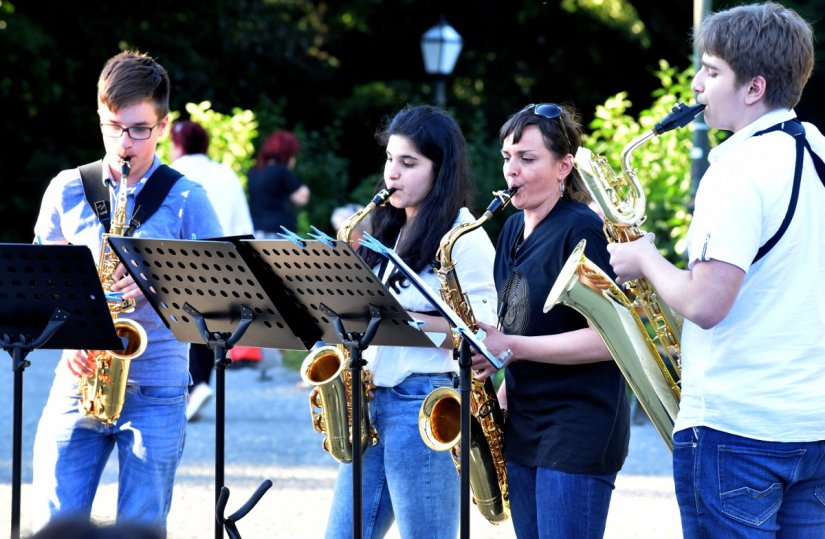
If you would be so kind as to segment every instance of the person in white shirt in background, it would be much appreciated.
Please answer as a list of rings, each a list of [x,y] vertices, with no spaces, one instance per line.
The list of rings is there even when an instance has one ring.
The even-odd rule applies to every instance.
[[[173,161],[170,166],[203,186],[220,222],[225,236],[236,236],[253,233],[253,226],[245,191],[238,177],[230,167],[208,157],[209,136],[205,129],[197,122],[185,120],[174,123],[171,130],[172,156]],[[213,352],[204,344],[191,344],[190,349],[190,362],[189,369],[192,377],[186,414],[190,421],[211,395],[210,381],[214,362]]]

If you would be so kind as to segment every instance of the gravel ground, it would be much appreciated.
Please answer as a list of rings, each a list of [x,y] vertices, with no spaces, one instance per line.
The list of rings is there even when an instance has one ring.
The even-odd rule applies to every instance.
[[[273,485],[249,514],[236,524],[243,538],[317,538],[323,535],[336,469],[335,463],[320,447],[322,437],[310,425],[307,401],[309,390],[302,385],[296,372],[280,366],[266,353],[263,365],[266,369],[229,369],[226,374],[225,484],[231,490],[226,512],[230,514],[239,508],[265,479],[271,479]],[[629,458],[617,480],[608,519],[606,535],[607,539],[680,537],[679,516],[672,485],[670,455],[650,423],[633,426]],[[214,537],[214,459],[215,419],[213,397],[195,420],[189,423],[183,459],[179,469],[168,527],[170,539],[198,539]],[[21,529],[24,537],[30,533],[30,513],[32,444],[39,415],[46,398],[58,352],[39,349],[28,356],[32,365],[24,371],[23,434],[23,459]],[[4,352],[6,367],[0,369],[0,406],[8,411],[0,419],[0,472],[0,537],[10,529],[11,497],[13,378],[10,356]],[[101,522],[114,519],[117,463],[112,458],[105,471],[93,510],[93,517]],[[470,536],[477,539],[515,537],[510,523],[494,527],[471,509]],[[389,537],[400,537],[393,529]]]

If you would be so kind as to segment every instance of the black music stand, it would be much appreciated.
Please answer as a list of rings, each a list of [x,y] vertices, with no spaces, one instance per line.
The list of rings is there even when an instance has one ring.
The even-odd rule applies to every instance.
[[[216,444],[223,439],[223,371],[226,365],[226,351],[235,344],[265,347],[309,350],[316,342],[341,343],[354,348],[355,368],[360,367],[360,350],[367,346],[367,335],[378,344],[410,346],[434,346],[390,293],[345,242],[289,240],[246,240],[233,238],[221,241],[154,240],[112,237],[110,243],[146,296],[178,340],[186,342],[207,342],[216,352],[217,385]],[[220,499],[223,476],[223,448],[216,445],[216,505]],[[360,486],[360,451],[355,451],[353,474],[359,473],[352,487]],[[352,496],[360,517],[360,490]],[[360,518],[353,518],[359,526],[360,537]],[[343,332],[343,320],[349,327]]]
[[[25,357],[36,348],[57,349],[85,349],[118,350],[124,346],[117,336],[90,250],[84,246],[15,244],[0,244],[0,332],[2,336],[2,348],[11,354],[14,374],[12,493],[11,538],[16,539],[20,537],[20,511],[22,436],[23,372],[31,364]]]
[[[205,343],[214,353],[216,376],[215,469],[215,492],[214,501],[216,510],[215,539],[223,537],[223,527],[235,534],[234,523],[225,519],[220,502],[224,487],[225,441],[225,369],[231,361],[227,357],[228,350],[242,340],[246,345],[285,348],[303,347],[303,343],[289,333],[285,321],[232,241],[195,241],[142,239],[111,236],[110,244],[160,317],[180,342]],[[233,515],[237,520],[251,510],[251,506],[241,515]]]
[[[314,325],[313,335],[319,330],[323,333],[315,341],[344,345],[350,354],[351,388],[360,388],[362,370],[366,364],[360,353],[371,344],[418,347],[435,347],[432,342],[347,242],[320,235],[318,240],[303,240],[286,232],[290,240],[240,242],[277,278],[272,292],[278,295],[279,305],[295,305],[299,310],[292,315]],[[353,538],[362,537],[362,452],[357,448],[353,450],[352,470]],[[351,425],[361,425],[361,392],[353,390]],[[355,445],[357,437],[353,434],[352,439]]]

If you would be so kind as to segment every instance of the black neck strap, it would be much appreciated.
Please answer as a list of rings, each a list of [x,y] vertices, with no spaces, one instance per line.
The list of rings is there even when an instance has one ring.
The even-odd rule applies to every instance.
[[[148,179],[146,184],[136,198],[135,209],[132,214],[126,236],[132,235],[160,206],[177,180],[182,177],[181,173],[165,165],[160,165]],[[86,199],[97,215],[106,232],[109,232],[111,224],[111,202],[109,189],[102,179],[102,161],[99,160],[79,167],[80,174]]]
[[[781,131],[794,137],[796,144],[796,152],[795,167],[792,191],[789,206],[785,216],[778,230],[758,251],[752,263],[755,263],[767,254],[781,238],[786,231],[794,215],[800,190],[803,164],[804,150],[808,151],[812,157],[817,174],[825,187],[825,163],[812,149],[805,136],[805,128],[797,118],[772,126],[753,135],[758,136],[775,131]]]

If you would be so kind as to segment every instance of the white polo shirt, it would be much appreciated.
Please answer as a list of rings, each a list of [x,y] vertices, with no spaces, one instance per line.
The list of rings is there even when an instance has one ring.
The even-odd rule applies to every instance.
[[[716,326],[706,331],[686,320],[682,337],[683,368],[681,409],[674,430],[700,425],[759,440],[793,442],[825,440],[825,399],[822,387],[825,376],[825,188],[816,175],[812,159],[806,151],[798,203],[792,220],[782,239],[758,263],[752,263],[758,249],[775,234],[787,212],[793,180],[796,151],[795,139],[780,131],[754,137],[754,133],[796,116],[792,110],[773,110],[738,132],[710,153],[710,166],[700,184],[696,198],[696,208],[689,234],[689,266],[710,258],[730,263],[747,271],[742,286],[729,314]],[[805,123],[806,137],[815,152],[825,159],[825,139],[816,127]]]

